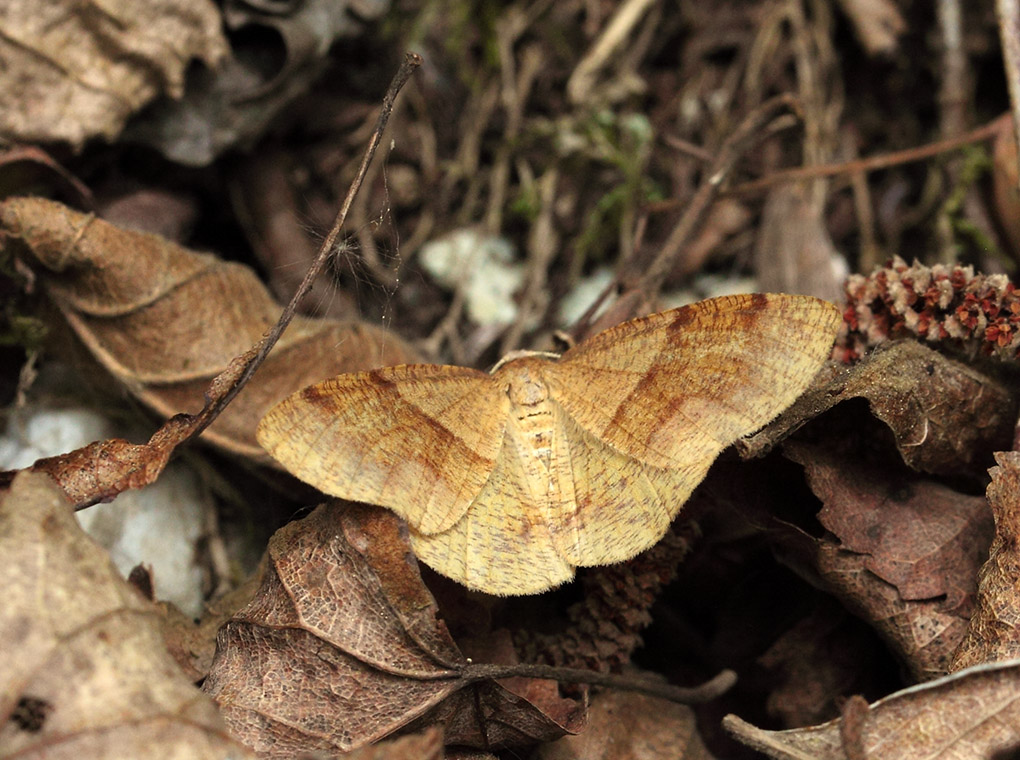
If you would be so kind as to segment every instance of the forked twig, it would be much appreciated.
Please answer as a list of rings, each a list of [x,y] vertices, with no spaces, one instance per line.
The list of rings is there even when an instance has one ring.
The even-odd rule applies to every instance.
[[[798,100],[790,95],[780,95],[766,101],[746,117],[722,145],[712,164],[706,171],[706,176],[671,233],[652,262],[636,280],[628,282],[620,272],[581,318],[571,332],[575,338],[579,338],[634,316],[659,289],[673,268],[677,258],[683,251],[722,189],[723,184],[747,149],[749,144],[778,112],[785,109],[799,111]],[[618,287],[623,291],[617,305],[592,326],[592,320],[606,298]]]
[[[201,433],[239,392],[263,362],[296,313],[297,306],[312,287],[317,277],[327,263],[346,220],[347,215],[355,197],[359,191],[382,137],[397,95],[412,74],[424,61],[418,53],[408,52],[384,97],[378,118],[360,166],[329,232],[323,241],[315,259],[290,301],[284,309],[278,321],[255,346],[238,358],[211,383],[210,390],[224,379],[230,381],[230,386],[206,405],[195,417],[195,428],[187,438],[192,438]]]
[[[397,95],[410,76],[422,63],[421,55],[408,53],[384,97],[378,119],[357,174],[329,232],[323,241],[315,259],[291,300],[283,310],[277,323],[252,347],[232,360],[226,368],[212,380],[205,393],[206,403],[198,414],[179,414],[166,421],[145,444],[138,445],[119,439],[96,442],[63,455],[38,460],[29,469],[52,476],[78,510],[111,499],[123,491],[142,487],[155,481],[178,446],[196,437],[212,423],[255,373],[292,319],[299,303],[309,291],[331,255],[352,203],[363,182],[369,165],[373,158],[392,110]],[[13,480],[14,472],[0,473],[0,486]]]

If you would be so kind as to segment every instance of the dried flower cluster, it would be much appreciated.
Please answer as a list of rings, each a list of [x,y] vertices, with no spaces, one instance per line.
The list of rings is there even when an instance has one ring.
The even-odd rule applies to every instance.
[[[973,267],[937,265],[929,267],[916,262],[911,265],[897,257],[868,276],[851,275],[846,282],[847,305],[844,314],[844,326],[834,351],[834,357],[846,362],[858,360],[871,348],[887,340],[903,337],[916,337],[943,344],[971,355],[982,354],[1002,359],[1011,359],[1020,355],[1020,298],[1013,283],[1004,275],[983,275],[974,273]]]

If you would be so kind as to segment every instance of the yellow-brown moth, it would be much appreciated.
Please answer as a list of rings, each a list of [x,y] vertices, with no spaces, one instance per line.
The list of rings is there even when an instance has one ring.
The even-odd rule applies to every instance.
[[[490,373],[458,366],[406,365],[338,376],[299,391],[273,408],[259,424],[257,436],[262,446],[291,473],[327,494],[388,507],[408,522],[414,553],[435,570],[471,588],[502,596],[538,593],[572,579],[576,568],[624,561],[656,543],[722,449],[769,422],[803,392],[827,357],[842,317],[834,305],[811,297],[757,294],[722,297],[628,321],[586,340],[559,356],[529,354],[507,357]]]

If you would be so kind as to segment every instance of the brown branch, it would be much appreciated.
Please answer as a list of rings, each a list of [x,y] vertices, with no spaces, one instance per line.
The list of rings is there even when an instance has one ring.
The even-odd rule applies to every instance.
[[[875,171],[922,160],[972,144],[993,138],[1002,130],[1005,117],[1003,116],[959,136],[913,148],[854,161],[795,168],[776,172],[760,179],[740,184],[721,193],[724,197],[743,196],[758,194],[778,184],[840,175]]]
[[[378,119],[360,166],[329,232],[323,241],[316,257],[291,300],[284,309],[277,323],[258,344],[236,360],[210,384],[210,391],[224,381],[229,383],[228,387],[203,408],[195,417],[195,428],[187,438],[193,438],[212,423],[225,407],[239,392],[263,362],[292,319],[300,302],[310,290],[319,274],[325,266],[336,244],[350,208],[359,190],[382,137],[397,95],[412,74],[424,61],[418,53],[408,52],[384,97]]]
[[[146,444],[138,445],[119,439],[96,442],[64,455],[38,460],[30,469],[51,474],[78,510],[111,499],[126,490],[140,488],[155,481],[178,446],[196,437],[212,423],[255,373],[294,316],[298,304],[307,293],[332,254],[352,202],[362,184],[368,167],[376,151],[397,95],[412,73],[423,61],[418,54],[408,53],[384,98],[378,120],[356,177],[329,233],[323,242],[316,257],[290,302],[283,310],[277,323],[259,342],[231,361],[227,368],[212,380],[205,393],[206,402],[202,410],[195,415],[179,414],[166,421],[152,436]],[[0,473],[0,486],[14,478],[12,472]]]
[[[683,687],[632,676],[605,673],[583,669],[567,668],[535,664],[500,665],[494,664],[469,664],[460,671],[460,677],[473,681],[514,677],[522,677],[554,680],[564,683],[588,684],[637,692],[683,704],[699,704],[718,698],[736,684],[737,676],[732,670],[724,670],[708,681],[695,687]]]

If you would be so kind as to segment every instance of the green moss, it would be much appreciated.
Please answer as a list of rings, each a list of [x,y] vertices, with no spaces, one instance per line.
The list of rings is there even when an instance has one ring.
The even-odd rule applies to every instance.
[[[972,188],[986,176],[991,169],[992,163],[987,150],[982,145],[963,148],[963,159],[958,176],[958,181],[940,208],[940,213],[947,221],[950,227],[958,261],[965,257],[965,251],[978,251],[995,257],[1012,270],[1014,266],[1013,262],[999,250],[995,240],[966,216],[964,205],[966,199]]]

